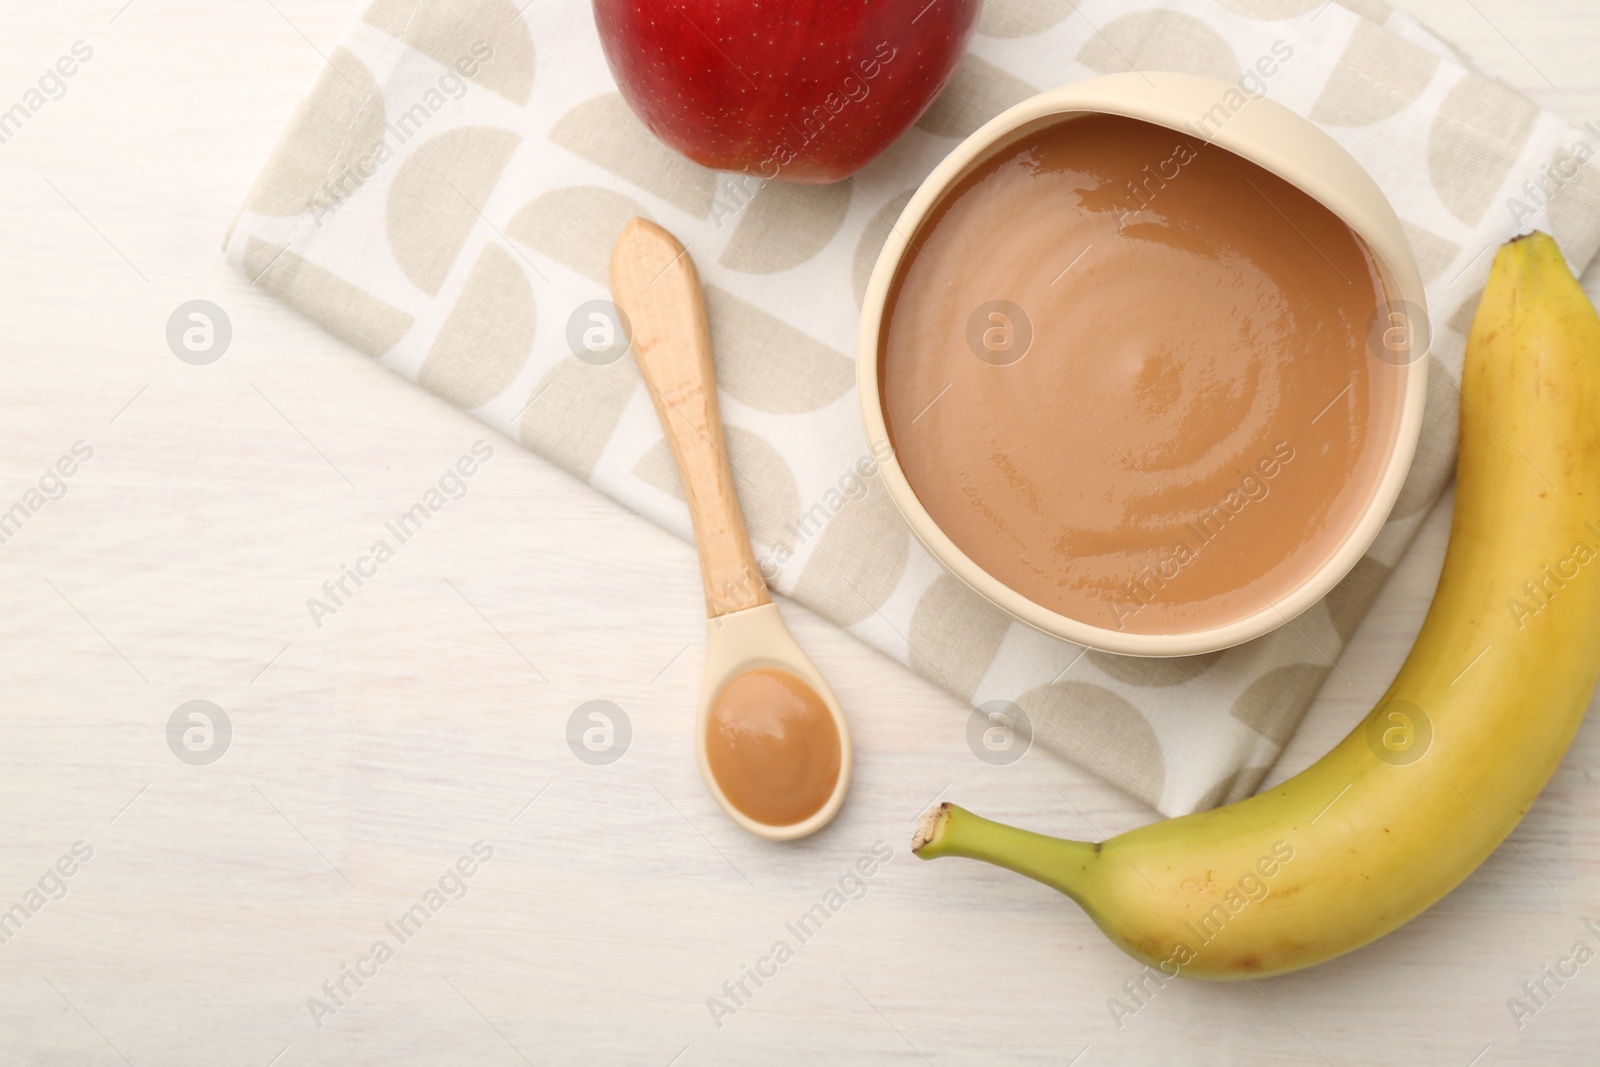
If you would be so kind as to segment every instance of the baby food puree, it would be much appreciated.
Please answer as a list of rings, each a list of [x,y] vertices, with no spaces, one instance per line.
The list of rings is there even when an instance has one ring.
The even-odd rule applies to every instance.
[[[714,701],[707,722],[706,758],[715,780],[729,802],[745,816],[768,826],[788,826],[805,820],[824,807],[837,785],[841,764],[840,730],[823,698],[803,680],[784,670],[755,669],[735,677]]]
[[[1387,297],[1376,262],[1360,238],[1327,207],[1254,163],[1185,134],[1134,119],[1097,115],[1068,119],[1024,135],[960,180],[925,219],[891,288],[879,380],[891,439],[912,488],[936,524],[981,568],[1038,604],[1090,624],[1140,633],[1194,632],[1252,616],[1296,587],[1330,556],[1361,516],[1397,432],[1402,369],[1375,356],[1367,338]]]

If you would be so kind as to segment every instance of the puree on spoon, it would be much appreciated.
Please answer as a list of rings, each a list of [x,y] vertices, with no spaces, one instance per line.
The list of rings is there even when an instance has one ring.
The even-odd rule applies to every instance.
[[[879,381],[890,438],[907,480],[934,522],[977,566],[1036,603],[1089,624],[1136,633],[1195,632],[1246,618],[1293,590],[1331,556],[1367,504],[1396,435],[1403,368],[1370,355],[1367,337],[1387,291],[1375,260],[1359,237],[1325,205],[1254,163],[1172,129],[1116,115],[1074,117],[1022,135],[953,186],[916,231],[889,293]]]
[[[706,728],[706,759],[716,783],[733,807],[749,818],[768,826],[790,826],[819,812],[833,794],[841,768],[839,729],[827,705],[809,684],[787,671],[765,668],[743,672],[728,683],[711,707]]]

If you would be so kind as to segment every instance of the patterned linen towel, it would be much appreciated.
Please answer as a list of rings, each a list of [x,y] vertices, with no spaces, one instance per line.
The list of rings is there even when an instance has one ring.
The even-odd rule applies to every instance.
[[[774,586],[979,707],[1007,700],[1025,709],[1038,742],[1170,815],[1249,796],[1260,783],[1453,470],[1458,375],[1468,326],[1496,244],[1534,225],[1553,231],[1577,269],[1600,247],[1600,127],[1579,130],[1469,67],[1453,49],[1381,0],[988,0],[971,49],[945,92],[905,136],[853,180],[822,188],[764,184],[699,168],[655,142],[616,93],[585,0],[543,0],[520,11],[514,0],[373,0],[348,28],[256,183],[225,244],[237,268],[329,331],[681,536],[690,534],[680,486],[634,362],[611,347],[589,312],[608,296],[607,255],[622,225],[635,214],[658,220],[689,246],[706,286],[731,455],[757,554],[778,570]],[[1158,662],[1088,652],[1015,623],[948,576],[915,542],[881,487],[857,416],[852,357],[859,301],[884,235],[920,180],[963,136],[1006,107],[1046,87],[1129,68],[1211,74],[1286,105],[1324,127],[1372,171],[1404,220],[1428,283],[1435,338],[1427,423],[1411,477],[1372,551],[1325,601],[1268,637],[1216,655]]]

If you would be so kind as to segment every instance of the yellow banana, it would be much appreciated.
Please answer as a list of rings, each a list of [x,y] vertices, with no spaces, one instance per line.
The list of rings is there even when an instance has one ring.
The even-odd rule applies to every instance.
[[[1492,854],[1532,805],[1572,740],[1600,674],[1600,320],[1550,237],[1534,233],[1500,249],[1472,327],[1463,376],[1457,493],[1448,553],[1432,605],[1410,655],[1391,686],[1365,721],[1318,763],[1267,792],[1223,808],[1152,824],[1097,844],[1061,840],[998,824],[946,803],[925,814],[912,847],[924,859],[950,855],[982,859],[1051,885],[1079,903],[1117,946],[1166,975],[1226,979],[1283,973],[1330,959],[1394,930],[1448,893]]]

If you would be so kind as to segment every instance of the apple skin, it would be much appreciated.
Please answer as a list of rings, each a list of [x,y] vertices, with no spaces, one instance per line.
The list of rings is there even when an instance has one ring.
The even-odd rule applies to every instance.
[[[607,61],[625,99],[647,127],[664,142],[706,167],[804,184],[840,181],[867,164],[916,120],[944,86],[964,52],[982,3],[976,0],[594,0],[594,16]]]

